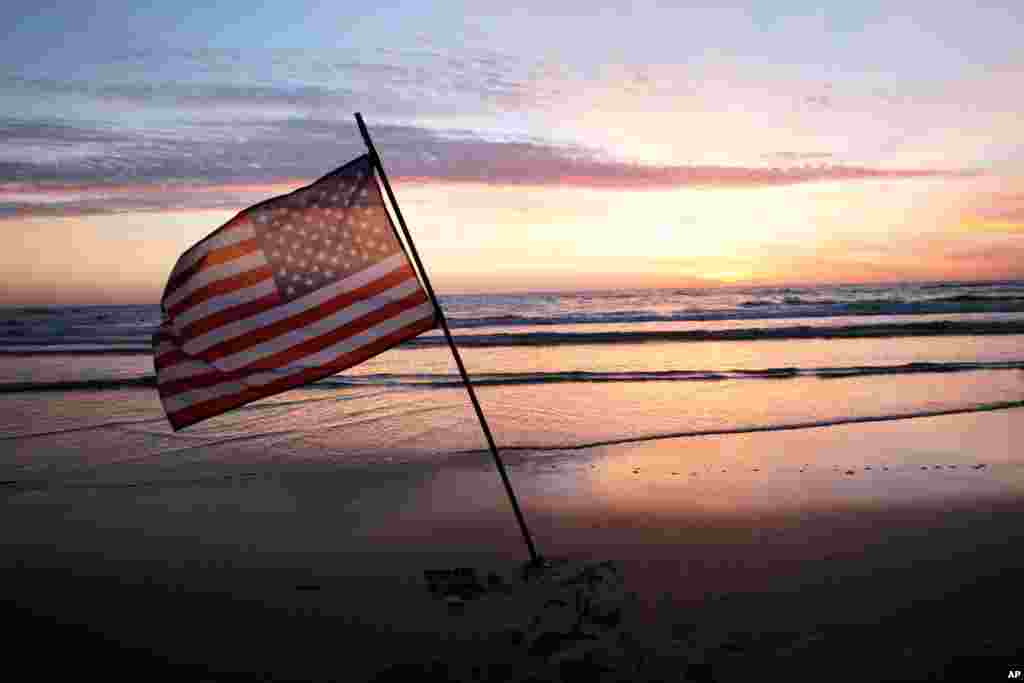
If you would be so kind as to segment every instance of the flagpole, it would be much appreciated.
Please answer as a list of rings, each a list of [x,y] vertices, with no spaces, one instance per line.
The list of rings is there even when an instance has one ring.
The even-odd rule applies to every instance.
[[[378,171],[383,185],[409,248],[412,257],[418,269],[456,363],[507,493],[530,555],[531,563],[535,565],[540,564],[542,560],[537,553],[505,468],[465,367],[451,334],[445,316],[433,289],[401,212],[396,198],[392,190],[382,163],[377,153],[361,114],[357,112],[354,115],[365,143],[370,153],[371,161]]]

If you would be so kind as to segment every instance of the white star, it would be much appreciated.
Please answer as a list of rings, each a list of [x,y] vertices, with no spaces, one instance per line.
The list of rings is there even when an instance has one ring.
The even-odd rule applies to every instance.
[[[295,294],[295,290],[294,286],[289,286],[287,289],[287,294],[289,295],[293,295]]]
[[[307,279],[305,282],[306,285],[311,287],[315,283],[313,283],[312,279]]]

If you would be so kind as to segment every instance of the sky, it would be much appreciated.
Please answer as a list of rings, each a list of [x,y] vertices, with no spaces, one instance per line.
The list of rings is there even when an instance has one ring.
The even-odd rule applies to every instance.
[[[362,111],[435,286],[442,293],[950,280],[1024,279],[1024,6],[1021,2],[804,2],[800,0],[702,3],[523,1],[333,3],[299,0],[259,7],[241,1],[142,3],[125,0],[7,1],[0,9],[0,305],[70,303],[155,303],[179,254],[250,204],[304,185],[365,151],[351,114]]]

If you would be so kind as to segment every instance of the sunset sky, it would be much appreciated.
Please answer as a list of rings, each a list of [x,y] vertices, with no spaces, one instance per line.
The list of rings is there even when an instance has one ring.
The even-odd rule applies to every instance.
[[[152,6],[127,0],[7,1],[0,16],[0,304],[156,302],[177,255],[247,205],[305,184],[364,151],[351,113],[363,112],[436,286],[442,293],[944,279],[967,280],[1024,279],[1024,3],[906,2],[809,3],[802,0],[693,4],[522,1],[333,3],[305,0],[268,4],[184,0]]]

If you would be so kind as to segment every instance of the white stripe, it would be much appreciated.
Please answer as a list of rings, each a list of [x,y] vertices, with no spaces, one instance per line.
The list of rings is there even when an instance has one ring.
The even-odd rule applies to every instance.
[[[409,309],[394,317],[388,319],[365,331],[347,338],[338,343],[315,354],[308,356],[284,367],[289,369],[293,367],[318,367],[332,362],[340,356],[376,341],[380,338],[416,321],[430,318],[434,309],[429,301],[413,308]]]
[[[241,381],[222,382],[216,385],[174,395],[162,400],[167,413],[175,412],[205,401],[228,397],[244,392],[251,388],[262,386],[274,381],[300,374],[305,368],[284,372],[265,372],[249,374]]]
[[[185,348],[191,354],[196,354],[216,344],[244,333],[261,328],[318,306],[344,293],[358,289],[387,275],[407,263],[403,254],[396,254],[366,269],[339,281],[323,287],[293,301],[238,321],[228,323],[187,341]]]
[[[229,261],[202,269],[184,282],[170,295],[163,299],[162,304],[167,309],[174,307],[194,292],[218,280],[231,277],[269,264],[261,249]]]
[[[182,272],[191,267],[211,251],[235,244],[241,241],[253,238],[256,234],[251,222],[245,221],[201,241],[189,249],[180,257],[173,270],[169,279],[173,279]]]
[[[157,346],[154,351],[154,357],[158,358],[166,354],[171,353],[177,350],[177,347],[173,344],[167,341],[163,341]]]
[[[189,360],[177,363],[162,370],[157,371],[157,376],[158,384],[164,384],[199,375],[205,374],[216,370],[212,366],[200,361]]]
[[[292,340],[318,336],[348,322],[359,316],[420,291],[420,285],[411,274],[408,279],[395,286],[376,295],[349,305],[330,316],[285,333],[294,335]],[[193,339],[189,339],[184,345],[185,352],[191,355],[198,355],[212,346],[262,330],[266,326],[285,321],[286,316],[279,314],[279,307],[272,310],[225,325]],[[297,311],[299,313],[312,309],[307,307]],[[291,346],[300,342],[293,341],[287,345]],[[263,343],[268,345],[273,339]],[[282,339],[284,335],[274,338]]]
[[[411,274],[408,279],[399,285],[378,295],[366,299],[345,308],[334,314],[299,328],[294,328],[265,342],[256,345],[234,354],[212,361],[213,365],[222,371],[229,372],[239,369],[253,362],[330,333],[340,327],[372,312],[394,301],[419,291],[419,284]],[[187,354],[197,355],[188,342],[184,347]]]
[[[254,285],[211,298],[187,309],[174,317],[173,322],[176,333],[181,338],[184,327],[195,321],[228,308],[252,301],[277,291],[273,277],[269,276]]]
[[[251,388],[258,388],[270,383],[299,373],[309,368],[297,367],[299,368],[284,368],[273,371],[266,371],[247,374],[241,380],[243,383]]]
[[[162,399],[166,413],[173,413],[205,401],[226,397],[246,391],[247,387],[238,382],[226,382],[212,386],[178,394]]]
[[[433,311],[431,304],[425,303],[386,321],[362,333],[356,335],[303,360],[303,365],[293,365],[276,372],[260,372],[249,375],[241,382],[233,381],[178,394],[162,399],[166,413],[173,413],[206,401],[238,395],[249,388],[256,388],[280,379],[293,376],[313,367],[319,367],[334,361],[340,356],[353,351],[416,321],[430,318]]]

